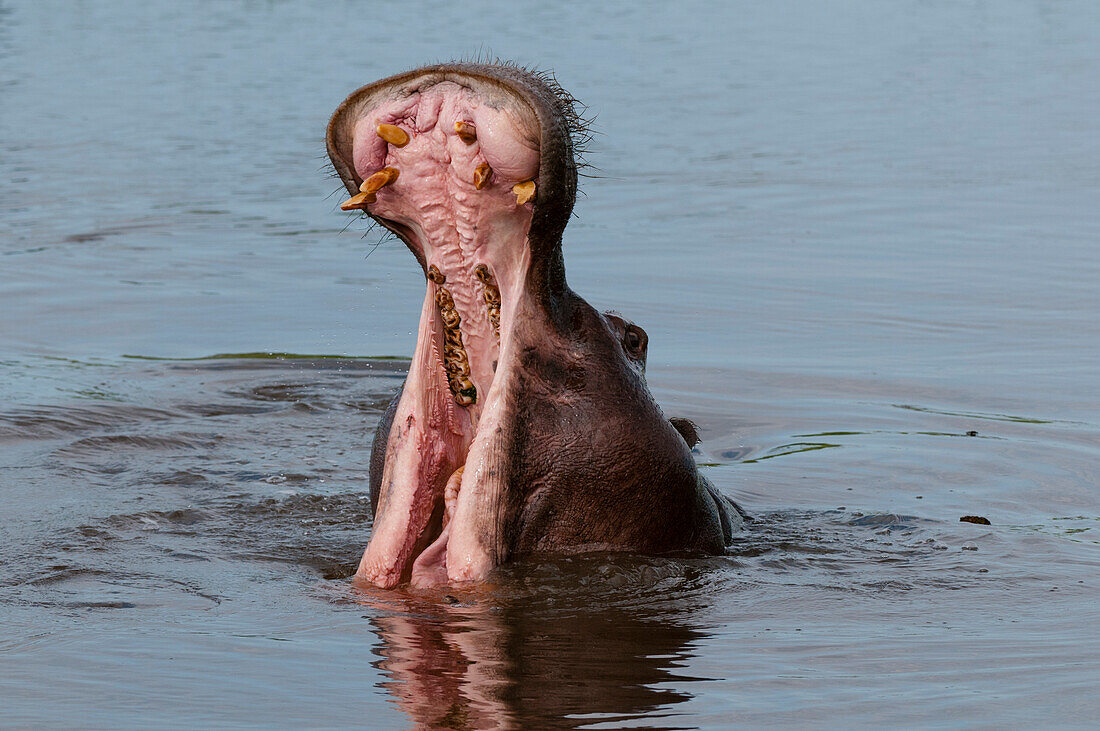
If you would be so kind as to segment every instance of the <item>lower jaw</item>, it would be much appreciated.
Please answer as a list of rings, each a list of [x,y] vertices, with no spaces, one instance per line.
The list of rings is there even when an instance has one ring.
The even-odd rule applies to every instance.
[[[424,533],[430,543],[413,558],[409,575],[409,582],[412,586],[420,588],[442,585],[448,583],[447,556],[451,530],[454,524],[453,517],[458,494],[465,466],[460,466],[449,478],[441,496],[437,496],[432,518]],[[434,519],[437,514],[439,519]]]
[[[388,588],[403,583],[419,588],[437,586],[465,579],[468,572],[459,567],[449,573],[448,550],[456,530],[462,544],[463,533],[474,530],[470,525],[456,525],[454,519],[467,459],[477,440],[483,404],[490,394],[494,378],[490,369],[490,380],[479,378],[474,402],[470,403],[461,381],[450,375],[438,347],[423,348],[418,347],[418,356],[414,361],[408,383],[418,385],[414,390],[406,389],[403,400],[408,399],[407,407],[398,411],[414,415],[416,436],[407,439],[398,449],[416,450],[414,470],[409,461],[390,454],[392,462],[386,465],[384,481],[396,477],[402,485],[401,497],[394,495],[387,505],[379,505],[374,541],[377,537],[378,518],[387,510],[407,511],[406,534],[400,538],[390,535],[397,556],[380,546],[371,562],[366,559],[373,554],[369,545],[358,575],[376,585]],[[498,352],[471,351],[470,360],[480,364],[489,358],[496,359]],[[432,327],[429,342],[435,344],[442,342],[442,334]],[[401,469],[404,463],[407,476],[390,476],[389,471]]]
[[[491,567],[484,547],[475,534],[478,518],[471,507],[455,522],[464,465],[473,451],[479,466],[492,457],[485,445],[479,445],[478,434],[492,432],[481,419],[487,404],[496,399],[494,386],[499,382],[498,363],[502,357],[502,343],[511,340],[509,324],[515,316],[503,306],[519,297],[518,262],[498,263],[475,255],[447,250],[428,255],[427,288],[419,329],[416,351],[388,444],[383,479],[385,503],[378,505],[374,532],[358,574],[375,585],[391,587],[406,581],[417,587],[482,577]],[[468,474],[465,491],[479,490],[478,474]],[[400,512],[385,521],[387,511],[407,511],[404,518]]]

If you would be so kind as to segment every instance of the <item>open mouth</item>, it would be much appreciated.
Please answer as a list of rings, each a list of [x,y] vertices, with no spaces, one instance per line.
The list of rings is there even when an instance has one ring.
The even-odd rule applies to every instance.
[[[541,271],[539,245],[532,235],[533,216],[544,200],[553,199],[571,209],[577,180],[567,128],[554,130],[554,160],[544,161],[545,121],[567,119],[555,105],[569,104],[542,87],[534,97],[524,85],[538,80],[516,70],[494,67],[490,76],[481,68],[448,66],[379,82],[355,92],[334,114],[328,136],[330,155],[353,196],[341,205],[344,210],[363,210],[396,234],[410,247],[426,273],[426,291],[414,357],[389,435],[372,539],[360,565],[359,575],[380,586],[432,584],[483,575],[494,562],[491,546],[471,526],[475,514],[494,502],[494,421],[500,383],[509,377],[506,364],[515,357],[514,328],[531,294],[530,279]]]
[[[375,527],[356,576],[383,588],[408,582],[418,586],[484,579],[495,566],[522,554],[595,550],[720,552],[732,529],[728,502],[699,474],[690,450],[691,430],[671,424],[653,398],[644,379],[646,333],[618,315],[599,313],[566,285],[561,241],[576,195],[575,137],[583,132],[570,97],[548,79],[509,65],[450,64],[423,68],[362,87],[340,105],[330,121],[327,142],[333,164],[351,195],[341,208],[365,212],[404,241],[424,270],[426,288],[415,351],[405,385],[379,426],[372,455],[371,484]]]

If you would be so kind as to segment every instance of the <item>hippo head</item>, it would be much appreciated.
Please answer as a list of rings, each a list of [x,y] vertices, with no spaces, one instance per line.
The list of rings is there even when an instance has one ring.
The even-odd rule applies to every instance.
[[[459,63],[425,67],[363,86],[336,109],[326,132],[329,156],[351,196],[341,208],[363,211],[407,244],[425,273],[426,289],[416,347],[406,381],[376,433],[370,483],[375,526],[357,576],[384,588],[407,582],[422,585],[483,579],[499,563],[530,553],[595,550],[722,552],[738,513],[699,476],[690,450],[695,436],[687,422],[670,423],[652,398],[644,378],[646,333],[621,317],[597,312],[566,285],[561,240],[578,189],[574,142],[581,130],[571,97],[547,77],[512,66]]]

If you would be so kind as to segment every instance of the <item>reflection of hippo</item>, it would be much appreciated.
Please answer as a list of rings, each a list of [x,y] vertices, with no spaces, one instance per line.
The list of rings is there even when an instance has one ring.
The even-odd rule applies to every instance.
[[[689,607],[655,613],[637,606],[602,605],[600,596],[566,598],[565,606],[548,606],[546,593],[498,604],[488,601],[456,606],[404,597],[394,592],[386,592],[397,596],[379,602],[366,595],[361,601],[373,609],[370,620],[380,640],[378,668],[390,679],[384,684],[416,728],[574,728],[614,720],[636,719],[692,698],[684,689],[692,679],[682,673],[692,646],[708,637],[706,633],[691,627]]]
[[[364,211],[406,243],[426,273],[427,287],[416,348],[405,385],[390,407],[375,437],[371,474],[374,532],[357,574],[379,586],[483,579],[493,567],[518,555],[543,551],[617,550],[722,552],[740,518],[735,508],[699,475],[690,452],[695,436],[688,422],[669,423],[653,399],[644,380],[646,334],[618,316],[599,314],[566,285],[560,239],[574,205],[577,181],[573,138],[581,131],[571,98],[552,81],[512,66],[456,64],[427,67],[364,86],[339,105],[328,126],[327,142],[332,164],[353,196],[341,208]]]

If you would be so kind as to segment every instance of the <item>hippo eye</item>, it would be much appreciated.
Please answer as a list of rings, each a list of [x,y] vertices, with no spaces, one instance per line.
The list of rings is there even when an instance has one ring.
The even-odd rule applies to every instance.
[[[623,344],[624,348],[629,355],[635,358],[644,358],[646,347],[646,338],[644,332],[635,326],[631,325],[625,331],[623,338]]]

